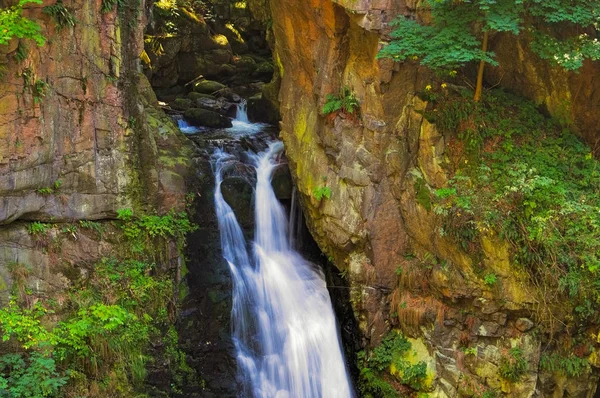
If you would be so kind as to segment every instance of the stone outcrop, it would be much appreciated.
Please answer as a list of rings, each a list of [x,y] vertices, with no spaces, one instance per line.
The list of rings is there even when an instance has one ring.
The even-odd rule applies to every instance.
[[[126,208],[162,212],[184,210],[185,181],[189,173],[191,148],[171,120],[158,109],[158,102],[145,76],[137,72],[145,22],[143,9],[127,7],[119,11],[101,12],[101,1],[75,1],[67,4],[77,21],[72,28],[66,27],[59,31],[51,17],[41,11],[43,7],[54,3],[45,0],[41,5],[31,5],[24,14],[39,23],[48,40],[42,48],[17,38],[8,46],[0,50],[7,61],[7,72],[0,82],[0,261],[0,273],[5,281],[2,289],[5,294],[10,283],[6,266],[13,262],[25,263],[41,272],[60,279],[60,264],[90,263],[111,253],[111,245],[81,231],[73,236],[61,250],[50,250],[27,232],[31,222],[39,221],[55,224],[41,241],[54,241],[53,233],[60,235],[61,229],[76,227],[79,220],[110,220],[115,218],[119,209]],[[28,46],[28,56],[19,63],[14,54],[19,44]],[[53,281],[41,278],[51,285]]]
[[[281,116],[281,133],[310,230],[321,248],[345,275],[350,286],[350,300],[364,338],[363,346],[375,346],[390,327],[397,327],[426,346],[420,352],[433,374],[433,382],[427,390],[434,396],[444,397],[467,396],[474,388],[485,387],[510,396],[567,396],[589,397],[595,389],[597,370],[571,379],[538,369],[544,338],[531,327],[536,315],[538,293],[525,276],[511,266],[506,244],[490,235],[482,238],[485,266],[494,271],[502,281],[493,287],[485,284],[475,271],[476,261],[470,253],[439,234],[439,222],[426,199],[432,189],[441,187],[448,177],[441,167],[451,138],[443,135],[423,117],[426,103],[415,95],[432,80],[431,72],[412,62],[395,64],[388,60],[377,60],[376,55],[389,31],[388,23],[396,14],[416,12],[417,2],[317,0],[277,0],[270,3],[275,41],[275,59],[281,81],[279,96]],[[514,81],[506,80],[506,86],[543,104],[554,114],[562,98],[572,99],[567,109],[583,138],[595,146],[596,115],[588,111],[599,101],[583,104],[587,95],[594,96],[597,90],[586,76],[550,71],[549,67],[529,64],[530,54],[515,56],[514,50],[524,51],[521,47],[502,44],[503,37],[494,38],[505,71],[489,69],[488,80],[495,83],[496,74],[514,74]],[[347,118],[343,114],[326,118],[321,113],[327,94],[338,94],[345,86],[352,91],[360,104],[360,118]],[[508,383],[497,374],[510,348],[519,346],[530,366],[519,383]],[[331,189],[331,199],[317,199],[312,192],[325,187]],[[461,346],[475,347],[475,355],[467,355],[457,349]],[[595,70],[597,65],[586,64],[586,70]],[[587,94],[576,94],[579,86]]]

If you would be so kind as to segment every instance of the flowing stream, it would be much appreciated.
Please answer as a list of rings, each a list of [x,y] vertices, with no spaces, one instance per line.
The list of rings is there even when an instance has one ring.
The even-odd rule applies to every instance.
[[[305,260],[291,247],[288,232],[288,222],[284,209],[276,198],[270,180],[284,146],[276,141],[264,153],[248,155],[253,159],[257,175],[255,194],[255,236],[250,250],[233,211],[223,198],[221,187],[224,172],[238,161],[235,157],[220,150],[215,151],[213,158],[213,169],[215,176],[215,204],[220,230],[222,253],[229,265],[233,282],[232,325],[238,365],[239,379],[243,389],[240,397],[281,398],[347,398],[353,395],[340,345],[335,317],[322,272]]]

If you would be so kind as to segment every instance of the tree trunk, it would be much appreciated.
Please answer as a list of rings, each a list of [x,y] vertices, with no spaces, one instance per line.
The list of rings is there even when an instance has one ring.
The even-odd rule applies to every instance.
[[[484,71],[485,61],[481,60],[479,65],[477,77],[476,86],[474,97],[474,102],[479,102],[481,97],[482,89],[483,73]],[[482,52],[486,53],[488,44],[488,37],[489,31],[485,31],[484,33],[482,47]]]

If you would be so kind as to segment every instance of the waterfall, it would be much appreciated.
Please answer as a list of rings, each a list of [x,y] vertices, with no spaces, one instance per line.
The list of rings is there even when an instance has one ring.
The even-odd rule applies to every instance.
[[[287,233],[288,221],[283,208],[276,198],[270,182],[277,158],[284,148],[281,142],[270,144],[268,151],[253,156],[257,175],[255,206],[255,233],[252,256],[249,255],[242,231],[231,208],[224,200],[221,191],[222,175],[234,161],[234,157],[218,149],[213,156],[213,169],[215,176],[215,203],[220,231],[223,256],[229,264],[233,282],[232,327],[239,371],[239,380],[243,390],[240,397],[274,398],[347,398],[353,396],[341,349],[333,310],[322,272],[292,250]]]
[[[236,120],[237,120],[244,123],[249,123],[249,121],[247,113],[247,101],[243,98],[237,105]]]

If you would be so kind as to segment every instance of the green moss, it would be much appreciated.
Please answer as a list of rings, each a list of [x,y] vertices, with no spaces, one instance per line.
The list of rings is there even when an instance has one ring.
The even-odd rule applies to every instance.
[[[429,212],[432,208],[432,202],[431,198],[430,191],[424,179],[422,178],[415,178],[413,185],[415,192],[416,200],[418,204],[419,204]]]

